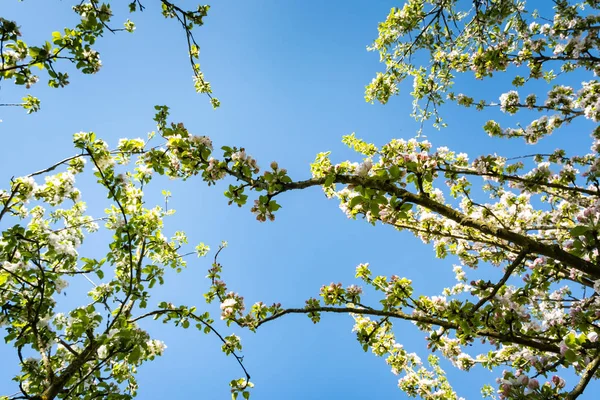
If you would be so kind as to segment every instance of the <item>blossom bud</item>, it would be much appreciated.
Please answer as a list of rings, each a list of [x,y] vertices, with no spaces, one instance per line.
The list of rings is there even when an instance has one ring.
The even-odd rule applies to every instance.
[[[565,382],[564,379],[560,378],[560,377],[555,375],[555,376],[552,377],[552,381],[556,386],[558,388],[562,388],[565,386]]]
[[[530,379],[527,385],[529,389],[533,390],[537,390],[539,387],[539,381],[536,379]]]
[[[529,377],[523,374],[518,377],[517,382],[520,385],[524,385],[522,386],[528,385],[529,381]]]
[[[564,355],[568,349],[568,347],[564,341],[563,341],[559,344],[560,354],[563,355]]]

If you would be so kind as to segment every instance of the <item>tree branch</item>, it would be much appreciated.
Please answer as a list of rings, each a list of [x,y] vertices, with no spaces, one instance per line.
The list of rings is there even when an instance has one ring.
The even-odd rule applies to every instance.
[[[502,286],[506,283],[516,268],[518,268],[525,259],[528,253],[528,249],[525,248],[520,252],[512,263],[507,267],[504,275],[501,279],[493,288],[489,295],[479,300],[480,301],[476,304],[471,312],[473,313],[475,312],[488,301],[494,297]]]
[[[198,316],[193,313],[189,312],[184,312],[184,310],[178,309],[166,309],[156,310],[152,311],[131,319],[127,322],[132,323],[151,316],[159,316],[170,313],[175,313],[181,316],[192,318],[194,320],[209,328],[212,333],[216,335],[223,344],[227,344],[228,343],[225,339],[212,325],[208,323]],[[231,353],[233,355],[245,374],[246,380],[246,387],[250,380],[250,376],[248,372],[243,364],[243,357],[236,354],[233,350]]]
[[[537,240],[521,234],[512,232],[508,229],[497,227],[482,220],[474,219],[463,213],[436,201],[425,195],[412,193],[387,181],[370,177],[363,177],[356,175],[335,175],[333,183],[348,184],[378,190],[397,197],[403,201],[419,205],[461,225],[515,244],[522,248],[528,248],[530,252],[540,254],[561,262],[581,272],[590,276],[593,280],[600,279],[600,268],[593,263],[578,257],[564,250],[557,245],[545,244]],[[288,183],[281,183],[281,189],[272,195],[275,195],[289,191],[324,185],[328,177],[322,177]],[[230,170],[227,170],[230,174],[256,187],[268,190],[268,185]]]
[[[270,316],[258,322],[256,328],[266,323],[277,319],[289,314],[307,314],[317,312],[370,315],[400,319],[430,325],[439,326],[447,329],[456,330],[460,329],[459,325],[456,323],[424,315],[407,314],[398,310],[388,311],[348,307],[340,307],[322,306],[324,307],[300,308],[293,308],[285,309]],[[484,329],[473,332],[473,336],[491,338],[501,342],[518,344],[546,352],[560,354],[560,348],[555,345],[517,336],[513,334],[505,334],[487,329]]]
[[[597,356],[585,369],[581,379],[571,392],[567,394],[566,400],[574,400],[578,398],[583,392],[596,372],[600,366],[600,356]]]

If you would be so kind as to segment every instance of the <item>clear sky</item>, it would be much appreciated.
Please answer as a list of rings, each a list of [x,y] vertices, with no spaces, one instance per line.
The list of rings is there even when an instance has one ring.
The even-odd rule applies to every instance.
[[[155,104],[170,105],[173,121],[183,121],[193,133],[211,136],[216,148],[225,145],[242,146],[265,167],[275,159],[297,179],[310,177],[309,164],[318,152],[332,150],[334,161],[353,157],[341,142],[341,136],[352,132],[381,146],[392,138],[412,138],[418,126],[409,117],[411,109],[410,86],[385,106],[364,102],[364,87],[381,67],[376,54],[365,51],[377,34],[377,25],[398,1],[215,1],[203,27],[195,31],[201,47],[201,66],[223,107],[213,111],[205,97],[194,93],[184,36],[175,22],[162,19],[155,1],[145,0],[146,12],[130,16],[138,27],[134,34],[108,34],[98,42],[104,65],[96,76],[72,74],[70,87],[50,90],[41,81],[31,93],[42,99],[41,112],[28,116],[20,108],[0,108],[2,149],[0,180],[5,188],[11,176],[26,175],[74,153],[70,138],[77,131],[94,131],[114,146],[120,137],[142,137],[155,128],[152,119]],[[282,207],[274,223],[257,223],[248,208],[227,207],[223,186],[209,187],[195,179],[182,183],[160,180],[148,188],[148,202],[159,201],[160,190],[167,187],[174,194],[170,205],[179,212],[167,221],[167,231],[185,230],[192,243],[205,242],[215,250],[222,239],[230,243],[221,258],[229,288],[244,295],[247,304],[281,302],[284,307],[302,306],[308,297],[317,296],[321,285],[334,282],[354,283],[355,266],[369,261],[375,274],[395,274],[413,279],[416,290],[432,296],[453,283],[452,260],[436,260],[432,249],[407,233],[347,219],[334,200],[328,201],[318,188],[281,196]],[[351,331],[351,317],[331,314],[315,327],[306,316],[290,316],[263,327],[255,334],[234,329],[242,338],[246,366],[255,383],[254,399],[357,399],[404,398],[384,360],[362,351]],[[167,342],[165,355],[139,368],[140,399],[229,398],[228,380],[242,376],[235,360],[222,354],[217,338],[156,323],[146,325],[153,336]],[[487,116],[473,111],[458,115],[448,106],[446,114],[450,127],[441,133],[429,128],[425,132],[435,147],[443,145],[474,156],[498,151],[510,157],[531,152],[521,141],[508,143],[488,138],[480,128]],[[69,1],[2,0],[0,16],[19,21],[25,41],[47,40],[51,33],[75,22]],[[199,309],[218,310],[206,307],[202,295],[209,285],[205,277],[210,259],[190,260],[189,268],[178,275],[168,274],[166,286],[158,289],[155,299],[197,305]],[[479,388],[486,383],[494,384],[494,374],[476,370],[466,375],[449,367],[447,371],[460,396],[479,398]],[[0,344],[0,395],[17,391],[10,380],[17,364],[13,349]],[[410,324],[397,322],[397,337],[409,350],[420,351],[425,358],[423,335]],[[100,215],[106,203],[91,179],[78,182],[91,211]],[[574,150],[589,146],[556,135],[544,142],[539,150],[565,147]],[[493,84],[479,82],[470,88],[496,101],[504,83],[501,78]],[[90,289],[84,279],[72,281],[65,302],[81,303],[87,300],[76,296]],[[24,93],[5,81],[0,86],[0,103],[17,102]],[[101,234],[83,247],[81,255],[105,253]],[[126,19],[126,5],[114,1],[115,23]],[[194,0],[181,2],[192,7]]]

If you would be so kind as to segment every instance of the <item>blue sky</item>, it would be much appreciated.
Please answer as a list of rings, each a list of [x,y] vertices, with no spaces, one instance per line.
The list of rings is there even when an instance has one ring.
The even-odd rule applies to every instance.
[[[146,1],[147,11],[131,16],[138,28],[134,34],[106,35],[99,43],[104,66],[96,76],[72,74],[70,87],[58,90],[46,88],[41,81],[32,92],[43,100],[41,112],[28,116],[19,108],[0,108],[0,133],[4,149],[0,163],[0,178],[5,188],[10,177],[28,174],[74,153],[71,142],[73,132],[94,131],[114,146],[120,137],[143,137],[154,128],[152,118],[155,104],[169,104],[173,121],[183,121],[192,132],[211,136],[216,147],[234,145],[243,147],[264,166],[275,159],[297,179],[309,177],[309,164],[318,152],[332,150],[334,160],[340,161],[353,156],[341,143],[341,136],[352,132],[379,145],[395,137],[411,138],[418,127],[411,118],[410,86],[385,106],[364,103],[364,87],[381,67],[377,55],[365,49],[377,35],[377,25],[398,2],[384,1],[258,1],[248,2],[225,1],[213,3],[204,27],[195,31],[201,47],[201,66],[223,107],[213,111],[206,98],[194,93],[184,37],[176,23],[160,17],[156,2]],[[290,307],[303,305],[305,299],[317,295],[321,285],[334,282],[354,283],[354,269],[360,262],[370,262],[376,274],[395,274],[412,278],[417,290],[433,296],[452,283],[452,260],[435,260],[432,249],[406,233],[347,219],[334,201],[327,201],[318,188],[281,196],[282,207],[274,223],[257,223],[248,208],[227,207],[223,185],[209,188],[198,179],[182,183],[162,180],[148,187],[148,202],[160,200],[160,189],[167,188],[174,194],[170,205],[179,212],[167,221],[167,231],[185,230],[192,243],[205,242],[215,250],[222,239],[230,243],[221,258],[229,288],[245,296],[247,303],[276,301]],[[404,398],[384,361],[362,350],[351,333],[352,318],[333,314],[315,326],[304,316],[292,316],[261,328],[257,334],[241,331],[246,366],[256,384],[254,399]],[[217,338],[160,324],[149,324],[149,331],[168,345],[165,355],[139,369],[140,399],[187,398],[228,399],[228,381],[242,375],[234,360],[223,355]],[[446,114],[450,127],[442,132],[427,128],[426,134],[435,147],[445,145],[474,156],[498,151],[512,157],[532,151],[519,141],[509,143],[488,138],[480,129],[487,115],[473,111],[458,115],[449,107]],[[1,16],[19,21],[25,41],[47,40],[52,32],[76,21],[68,1],[4,1]],[[205,307],[202,295],[208,286],[205,276],[210,260],[190,260],[189,268],[178,275],[169,274],[166,285],[157,290],[156,299]],[[480,387],[495,377],[483,371],[466,374],[447,370],[460,395],[477,399]],[[0,346],[0,394],[16,391],[10,381],[16,358],[11,348]],[[397,323],[397,338],[408,348],[425,354],[423,335],[410,324]],[[78,182],[92,213],[101,214],[106,203],[91,179]],[[540,150],[567,146],[574,151],[588,146],[587,140],[568,142],[557,134],[543,143]],[[496,100],[504,85],[502,79],[472,86],[478,93],[496,93],[486,98]],[[5,81],[0,87],[0,103],[16,102],[24,93]],[[84,302],[76,297],[89,289],[83,279],[72,283],[65,301]],[[104,253],[101,233],[81,250],[100,255]],[[116,22],[126,19],[125,7],[115,3]]]

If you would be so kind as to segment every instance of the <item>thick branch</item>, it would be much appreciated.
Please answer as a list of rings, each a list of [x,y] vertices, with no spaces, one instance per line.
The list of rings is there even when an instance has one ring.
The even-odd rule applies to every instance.
[[[356,314],[379,316],[399,319],[421,323],[434,326],[439,326],[447,329],[456,330],[460,329],[459,325],[453,322],[448,321],[424,315],[419,315],[407,314],[401,311],[388,311],[359,308],[323,306],[325,307],[305,308],[293,308],[285,309],[270,316],[260,321],[256,326],[257,328],[265,323],[275,320],[287,314],[307,314],[317,312]],[[491,338],[504,343],[510,343],[522,345],[542,351],[551,353],[560,354],[560,348],[552,344],[541,342],[531,339],[509,334],[505,334],[487,329],[474,331],[473,336]]]
[[[600,268],[592,263],[571,254],[556,245],[545,244],[522,234],[512,232],[508,229],[500,228],[485,221],[471,218],[463,213],[432,199],[426,195],[413,193],[398,187],[387,181],[372,178],[353,175],[335,175],[334,183],[349,184],[382,191],[408,202],[419,205],[461,225],[515,244],[522,248],[528,248],[531,253],[540,254],[561,262],[595,279],[600,279]],[[276,194],[288,191],[323,185],[327,178],[323,177],[283,184],[281,189]],[[253,184],[257,182],[243,177],[241,179]]]
[[[99,346],[96,342],[91,342],[64,370],[49,386],[42,394],[39,398],[46,400],[52,400],[62,391],[67,383],[77,372],[80,368],[94,356]]]
[[[567,395],[566,400],[573,400],[577,398],[581,395],[596,372],[600,366],[600,356],[597,356],[585,369],[581,379],[572,391]]]

